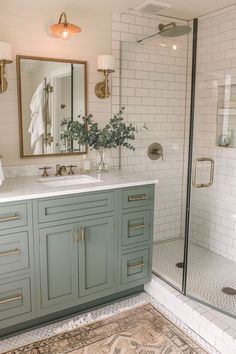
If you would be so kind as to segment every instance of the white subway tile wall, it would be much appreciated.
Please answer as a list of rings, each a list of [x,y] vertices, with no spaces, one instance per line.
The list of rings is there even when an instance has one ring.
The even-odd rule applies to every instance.
[[[159,179],[159,183],[156,189],[155,220],[154,240],[163,240],[182,236],[182,220],[181,216],[183,187],[183,172],[186,116],[189,120],[189,114],[186,115],[186,90],[189,78],[188,71],[189,67],[188,62],[189,45],[192,35],[175,38],[166,38],[158,36],[138,44],[136,40],[158,31],[158,24],[172,22],[172,19],[163,16],[144,13],[130,10],[129,12],[113,15],[112,34],[112,43],[113,53],[117,60],[117,66],[120,70],[115,73],[117,80],[113,80],[113,111],[117,111],[117,102],[125,107],[126,119],[141,128],[146,123],[148,130],[142,129],[134,140],[135,151],[122,150],[122,169],[127,170],[131,173],[148,172]],[[155,161],[150,160],[147,155],[148,146],[154,142],[159,142],[163,147],[163,158]],[[114,89],[120,85],[120,101],[114,95]],[[187,21],[176,21],[182,24],[188,24]]]
[[[199,245],[236,262],[236,187],[236,149],[216,146],[217,118],[217,110],[218,88],[222,85],[226,85],[229,80],[231,84],[236,84],[236,24],[235,20],[236,12],[236,6],[234,5],[228,8],[203,17],[199,18],[198,43],[197,69],[195,124],[194,151],[194,158],[201,156],[207,156],[215,159],[215,165],[214,184],[209,188],[194,189],[192,195],[191,236],[191,240]],[[206,175],[209,171],[209,167],[203,167],[198,169],[198,176],[199,180],[206,180]]]

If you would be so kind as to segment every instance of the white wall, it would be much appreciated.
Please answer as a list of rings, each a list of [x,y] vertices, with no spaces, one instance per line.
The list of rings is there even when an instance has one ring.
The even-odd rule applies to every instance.
[[[149,130],[140,132],[135,141],[136,150],[133,152],[126,149],[122,151],[122,168],[131,173],[148,172],[160,180],[156,190],[155,219],[155,240],[163,240],[183,236],[181,226],[182,221],[181,216],[183,189],[182,185],[183,175],[183,165],[185,136],[186,96],[188,53],[188,35],[176,39],[157,36],[142,43],[137,43],[137,39],[158,31],[158,24],[171,22],[174,20],[164,17],[130,10],[129,13],[118,14],[113,16],[113,26],[112,39],[113,52],[117,59],[117,67],[121,59],[121,104],[126,107],[126,116],[128,120],[141,126],[146,123]],[[147,155],[148,146],[154,142],[162,143],[164,154],[164,160],[151,161]],[[115,80],[113,80],[113,111],[119,102],[118,97],[119,78],[117,70]],[[173,45],[177,45],[177,49],[173,51]],[[117,97],[114,96],[117,89]],[[189,119],[189,113],[186,118]]]
[[[62,58],[80,60],[84,60],[88,62],[88,113],[94,114],[94,118],[100,122],[104,122],[111,117],[111,99],[101,100],[94,95],[94,88],[95,84],[103,79],[102,74],[97,72],[96,67],[97,54],[111,54],[111,17],[107,15],[103,18],[99,16],[93,11],[87,15],[79,13],[70,13],[70,9],[63,9],[67,14],[70,21],[77,24],[83,28],[81,33],[66,41],[51,37],[48,32],[50,23],[57,22],[62,9],[56,7],[52,10],[46,8],[39,12],[35,11],[33,7],[30,12],[30,3],[26,15],[22,10],[20,14],[8,9],[7,4],[1,9],[0,28],[0,41],[6,41],[12,44],[14,63],[6,66],[6,73],[8,80],[9,87],[6,93],[0,95],[0,153],[3,154],[3,164],[8,175],[20,174],[32,174],[37,173],[38,165],[42,165],[49,164],[53,165],[57,162],[73,161],[77,164],[82,159],[78,157],[68,158],[48,158],[20,159],[19,150],[18,113],[15,55],[28,55],[55,58]],[[26,167],[30,165],[36,165],[33,167]]]

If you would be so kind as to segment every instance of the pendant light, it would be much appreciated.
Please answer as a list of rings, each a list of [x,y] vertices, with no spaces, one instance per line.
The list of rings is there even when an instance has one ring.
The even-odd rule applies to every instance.
[[[70,23],[67,21],[67,17],[65,12],[62,12],[60,16],[59,21],[57,24],[51,25],[50,29],[53,34],[57,35],[63,39],[67,39],[74,35],[75,34],[81,32],[81,28],[75,25]]]

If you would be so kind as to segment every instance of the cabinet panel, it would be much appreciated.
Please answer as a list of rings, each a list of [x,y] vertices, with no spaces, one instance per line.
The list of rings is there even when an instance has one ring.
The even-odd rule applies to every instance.
[[[123,255],[122,258],[122,283],[125,284],[133,281],[140,280],[147,277],[150,273],[150,250],[148,249],[144,249],[146,250],[137,251]]]
[[[30,283],[30,279],[23,279],[17,280],[12,282],[6,283],[0,285],[0,320],[8,319],[9,318],[24,314],[31,311],[31,300]]]
[[[5,205],[0,206],[0,231],[3,230],[11,228],[25,226],[28,224],[27,211],[27,203],[23,203],[19,204],[16,203],[15,205],[11,204]]]
[[[116,238],[113,229],[113,217],[107,217],[105,218],[95,219],[79,224],[80,229],[79,244],[79,292],[80,296],[83,296],[107,289],[111,288],[113,286],[114,276],[114,269],[113,265],[114,261],[114,253],[113,249],[114,241]]]
[[[0,236],[0,274],[16,271],[29,268],[29,254],[28,235],[28,231],[23,232],[9,233],[10,234]]]
[[[144,186],[133,188],[128,188],[122,191],[122,205],[123,209],[138,207],[147,206],[152,206],[154,198],[154,187],[150,185],[151,186]]]
[[[122,243],[123,245],[127,245],[134,244],[140,242],[146,242],[150,240],[150,230],[151,224],[150,226],[151,218],[151,211],[149,210],[145,210],[141,211],[132,212],[124,214],[123,213],[122,220]]]
[[[64,219],[73,218],[96,214],[101,213],[109,212],[113,210],[114,206],[113,196],[113,192],[103,192],[96,194],[82,194],[77,196],[69,197],[40,201],[38,203],[38,213],[39,223],[54,221],[56,221]]]
[[[67,225],[52,227],[40,230],[39,234],[40,240],[40,264],[41,278],[42,306],[45,307],[55,305],[62,302],[66,302],[78,297],[77,267],[78,269],[75,246],[77,249],[77,245],[75,235],[76,225],[74,224]]]

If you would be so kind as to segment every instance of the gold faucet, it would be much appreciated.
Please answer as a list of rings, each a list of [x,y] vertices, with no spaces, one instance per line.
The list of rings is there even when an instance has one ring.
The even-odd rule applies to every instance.
[[[64,165],[56,164],[56,174],[54,175],[58,176],[62,176],[66,174],[67,174],[66,167]]]

